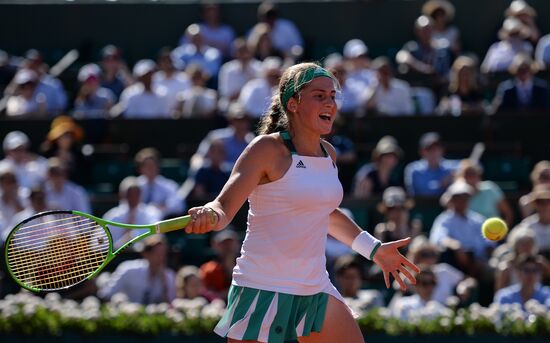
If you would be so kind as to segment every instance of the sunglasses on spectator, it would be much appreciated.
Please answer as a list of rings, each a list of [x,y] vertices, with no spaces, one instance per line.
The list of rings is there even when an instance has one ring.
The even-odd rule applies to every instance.
[[[525,267],[520,270],[523,272],[529,274],[536,274],[540,273],[540,268],[536,267]]]
[[[418,280],[417,278],[417,282],[416,285],[424,286],[426,287],[430,286],[434,286],[436,285],[436,281],[434,280]]]
[[[430,251],[422,251],[418,253],[418,256],[421,258],[436,258],[438,256],[436,252]]]

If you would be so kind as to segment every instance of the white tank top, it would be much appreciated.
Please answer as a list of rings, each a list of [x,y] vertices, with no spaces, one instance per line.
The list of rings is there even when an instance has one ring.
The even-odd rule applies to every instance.
[[[290,167],[281,179],[257,186],[248,198],[249,204],[247,232],[236,266],[233,271],[233,281],[235,285],[298,295],[309,295],[324,292],[340,297],[330,282],[326,268],[325,247],[328,230],[329,215],[342,202],[343,190],[338,178],[338,171],[330,156],[320,157],[301,156],[293,153]],[[291,143],[288,149],[294,150]]]

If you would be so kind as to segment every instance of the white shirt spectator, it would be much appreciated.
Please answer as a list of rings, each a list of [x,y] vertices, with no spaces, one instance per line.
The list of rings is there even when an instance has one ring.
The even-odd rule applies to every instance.
[[[162,219],[162,213],[154,207],[143,204],[139,204],[132,213],[127,204],[124,202],[113,208],[104,214],[103,218],[111,221],[129,224],[145,225],[154,223]],[[131,239],[147,231],[148,230],[125,229],[109,226],[112,235],[113,247],[115,250]]]
[[[261,62],[255,59],[253,59],[248,62],[244,68],[241,61],[237,60],[233,60],[226,63],[221,67],[219,75],[218,87],[219,93],[221,97],[231,97],[239,94],[241,90],[247,82],[259,76],[261,71]]]
[[[392,116],[413,115],[415,110],[410,86],[407,82],[393,78],[390,82],[390,88],[386,89],[378,85],[372,87],[367,90],[368,94],[367,99],[373,98],[377,111],[384,115]]]
[[[180,93],[178,100],[183,102],[183,106],[181,110],[182,116],[187,118],[192,117],[209,117],[214,113],[217,107],[218,94],[215,90],[203,87],[199,87],[195,86]]]
[[[542,66],[546,66],[546,70],[550,68],[550,34],[547,34],[540,39],[537,45],[535,53],[535,59],[537,63]]]
[[[524,41],[519,41],[518,43],[512,44],[508,41],[498,41],[500,42],[493,43],[489,49],[481,66],[481,70],[484,72],[501,72],[506,71],[512,62],[513,58],[519,53],[525,53],[532,56],[533,48],[530,42]]]
[[[522,220],[514,230],[521,227],[528,228],[533,230],[535,234],[535,240],[537,243],[537,245],[541,251],[550,251],[550,224],[542,224],[539,219],[539,214],[534,214]]]
[[[0,190],[0,218],[3,218],[3,224],[8,225],[12,218],[16,215],[17,211],[14,207],[7,204],[3,201],[2,197],[2,193]],[[28,197],[29,193],[28,189],[25,189],[20,187],[18,191],[17,197],[20,204],[25,208],[29,205]],[[5,227],[0,226],[0,230]]]
[[[291,48],[294,46],[298,46],[303,47],[303,40],[301,35],[298,29],[292,21],[286,19],[280,18],[275,20],[274,24],[271,31],[271,38],[273,46],[277,49],[286,53],[290,52]]]
[[[459,270],[452,266],[446,263],[439,263],[432,266],[432,269],[435,275],[437,280],[437,284],[434,289],[432,299],[442,304],[445,304],[448,298],[453,295],[456,287],[459,282],[464,278],[464,274]]]
[[[162,212],[163,217],[169,214],[181,213],[184,209],[184,202],[176,195],[179,187],[176,182],[161,175],[157,176],[153,182],[150,184],[145,176],[142,175],[137,178],[138,183],[140,187],[142,196],[141,197],[143,202],[149,205],[153,205],[158,208],[161,207],[165,209]]]
[[[252,116],[258,118],[262,116],[269,108],[274,89],[274,88],[269,85],[268,81],[264,78],[259,78],[250,81],[242,88],[239,100],[240,104],[244,107],[247,113]]]
[[[428,306],[435,308],[443,308],[443,305],[433,300],[427,302],[421,299],[419,295],[415,294],[416,295],[402,297],[395,300],[392,305],[391,308],[393,316],[402,320],[408,320],[411,316],[411,315],[419,310],[421,310]]]
[[[145,304],[171,302],[175,297],[175,273],[167,267],[162,275],[156,275],[152,279],[150,275],[148,261],[144,259],[137,260],[131,260],[122,262],[110,277],[106,284],[98,293],[99,297],[105,299],[110,299],[115,293],[123,293],[127,295],[129,302]]]
[[[121,100],[122,110],[125,118],[147,119],[160,118],[171,118],[171,115],[169,107],[169,101],[167,98],[153,92],[146,92],[143,85],[140,82],[125,89],[121,95]]]
[[[164,98],[167,104],[169,111],[173,110],[177,102],[177,97],[178,93],[191,89],[191,82],[189,78],[186,73],[182,72],[177,72],[168,79],[164,71],[157,71],[153,76],[153,89],[155,93]]]
[[[0,167],[4,167],[3,164],[7,164],[8,168],[13,168],[17,177],[17,181],[20,187],[28,188],[32,188],[40,185],[46,178],[48,168],[48,164],[47,159],[40,156],[34,156],[31,160],[23,164],[16,164],[11,158],[7,157],[0,162]]]
[[[52,184],[48,181],[45,185],[46,202],[48,207],[53,210],[75,210],[87,213],[91,212],[90,200],[84,188],[70,181],[65,181],[62,191],[60,192],[55,191]]]

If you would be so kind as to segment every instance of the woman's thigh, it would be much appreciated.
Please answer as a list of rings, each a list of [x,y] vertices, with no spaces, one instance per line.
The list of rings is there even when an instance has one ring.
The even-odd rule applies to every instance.
[[[363,336],[355,320],[349,311],[346,305],[332,296],[329,296],[328,304],[323,326],[320,333],[312,332],[309,336],[299,337],[299,343],[332,343],[336,342],[357,343],[364,343]]]

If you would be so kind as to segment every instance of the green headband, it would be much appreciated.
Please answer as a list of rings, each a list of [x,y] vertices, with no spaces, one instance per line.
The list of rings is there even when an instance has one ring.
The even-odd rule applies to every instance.
[[[286,105],[289,99],[295,95],[304,85],[310,82],[314,79],[320,77],[328,77],[334,80],[335,78],[332,73],[321,67],[317,66],[308,69],[300,73],[296,85],[293,78],[291,78],[286,82],[283,93],[280,96],[283,109],[286,113]]]

